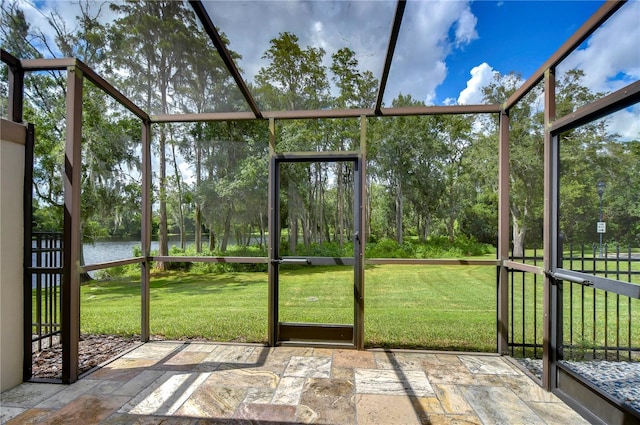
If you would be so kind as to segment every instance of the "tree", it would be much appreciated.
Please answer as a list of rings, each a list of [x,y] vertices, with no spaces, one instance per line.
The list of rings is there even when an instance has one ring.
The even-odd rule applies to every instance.
[[[328,79],[322,61],[325,54],[324,49],[311,47],[301,48],[298,43],[298,37],[286,31],[270,41],[270,47],[262,57],[270,62],[266,67],[261,68],[256,78],[258,98],[263,106],[272,109],[320,109],[328,107],[330,101]],[[289,251],[295,253],[299,230],[299,224],[302,230],[304,243],[308,245],[317,226],[313,225],[309,210],[316,197],[321,191],[314,190],[312,183],[322,181],[322,168],[305,164],[306,171],[302,172],[306,179],[284,174],[282,182],[287,185],[286,199],[289,207],[284,212],[289,234]],[[315,120],[288,123],[280,127],[280,149],[290,151],[315,150],[323,141],[322,125]],[[299,170],[301,164],[288,169]]]
[[[290,32],[279,33],[279,37],[271,40],[269,49],[261,57],[269,61],[269,65],[260,69],[256,77],[257,89],[260,100],[264,108],[289,110],[304,109],[319,109],[329,106],[328,83],[326,72],[321,63],[326,52],[322,48],[307,47],[303,49],[298,45],[299,38]]]
[[[92,242],[95,238],[117,232],[131,208],[130,186],[131,182],[130,171],[136,168],[133,151],[133,141],[138,138],[139,130],[131,131],[136,127],[133,120],[107,96],[89,82],[85,80],[83,103],[81,230],[83,243]],[[33,178],[34,198],[34,215],[37,225],[49,230],[62,230],[63,176],[65,128],[65,105],[66,85],[64,77],[60,72],[53,71],[45,73],[29,73],[25,78],[25,119],[36,126],[35,160]],[[3,46],[15,55],[24,58],[58,55],[76,57],[100,69],[106,56],[106,28],[99,23],[103,7],[87,1],[79,2],[80,10],[73,29],[55,9],[45,19],[55,34],[55,45],[51,45],[43,28],[32,28],[25,20],[23,12],[14,4],[2,3],[2,22],[8,24],[4,33],[11,37],[3,42]],[[82,279],[89,279],[88,274],[83,274]],[[82,251],[80,261],[84,263]]]
[[[542,88],[539,84],[533,89],[515,106],[509,110],[510,122],[510,201],[509,208],[511,216],[513,239],[513,255],[518,258],[524,255],[525,240],[529,230],[534,226],[534,217],[541,217],[543,203],[542,199],[543,193],[543,119],[542,110],[538,100],[542,93]],[[495,72],[493,81],[483,90],[486,102],[501,104],[518,88],[521,82],[521,77],[516,74],[501,75]],[[491,146],[486,146],[489,155],[495,155],[495,145],[498,138],[498,122],[494,120],[493,135],[493,142]]]
[[[606,176],[606,185],[603,200],[604,217],[607,222],[607,232],[605,241],[616,241],[622,244],[637,244],[640,239],[640,139],[630,140],[621,140],[610,136],[610,142],[607,147],[605,170],[608,171],[608,175],[600,175],[603,181]],[[589,230],[593,233],[593,226]]]
[[[177,95],[175,86],[187,68],[188,59],[185,53],[190,51],[191,35],[198,32],[194,14],[183,2],[167,1],[137,1],[129,0],[124,3],[111,4],[111,9],[123,15],[115,21],[111,30],[111,49],[114,67],[128,71],[123,80],[129,96],[145,105],[147,111],[159,110],[162,115],[169,112],[169,100],[172,95]],[[159,234],[159,256],[168,255],[167,214],[167,192],[166,151],[167,131],[166,126],[160,125],[158,142],[159,168],[158,200],[160,221]],[[158,268],[163,269],[165,264],[158,262]]]
[[[259,122],[207,122],[202,128],[204,155],[202,181],[197,194],[202,200],[202,213],[209,228],[210,236],[209,248],[213,250],[217,244],[222,252],[227,250],[234,228],[243,228],[247,230],[254,226],[258,227],[261,233],[265,234],[268,171],[267,162],[267,145],[265,141],[268,137],[266,126]],[[246,241],[252,240],[248,234]],[[243,234],[241,239],[246,240]]]
[[[385,185],[393,200],[393,219],[388,220],[394,224],[396,242],[401,245],[404,241],[405,225],[405,216],[407,216],[406,201],[410,201],[416,227],[422,228],[421,237],[425,237],[431,218],[437,207],[444,188],[442,175],[445,159],[445,147],[442,138],[444,120],[440,117],[429,116],[421,117],[407,117],[401,116],[387,119],[384,126],[379,132],[379,139],[374,141],[375,158],[372,168],[380,182]],[[414,99],[409,95],[399,95],[393,102],[393,107],[423,105],[423,103]]]
[[[1,13],[0,18],[0,33],[2,36],[2,48],[19,58],[37,58],[42,57],[42,53],[34,46],[34,42],[39,36],[27,21],[23,11],[19,6],[17,2],[7,2],[3,0],[0,6]]]
[[[441,198],[439,209],[443,214],[448,237],[450,242],[454,241],[456,228],[459,224],[459,220],[464,209],[468,207],[474,200],[472,195],[475,188],[469,172],[468,159],[472,138],[472,122],[470,116],[460,115],[448,115],[446,116],[432,117],[432,121],[436,121],[437,125],[431,125],[430,129],[435,128],[437,132],[431,137],[436,139],[432,141],[430,150],[440,149],[438,154],[441,158],[441,170],[431,173],[432,179],[440,177],[441,181],[432,183],[430,190],[440,194]],[[428,198],[428,193],[422,195]],[[430,210],[431,215],[436,211]]]
[[[64,107],[65,85],[59,72],[35,75],[30,73],[25,76],[25,101],[24,110],[25,120],[34,124],[37,129],[37,141],[34,147],[34,155],[35,161],[33,175],[35,200],[34,198],[35,216],[39,217],[38,208],[42,205],[46,210],[48,230],[62,230],[62,220],[63,190],[62,185],[64,146],[60,141],[64,139]],[[1,5],[0,26],[2,37],[1,47],[18,58],[40,58],[44,56],[34,45],[41,45],[46,39],[39,28],[33,28],[26,20],[24,13],[17,3],[3,1]],[[57,222],[52,222],[51,217]]]
[[[339,90],[338,95],[334,102],[335,108],[371,108],[375,101],[377,81],[370,71],[361,72],[358,68],[358,61],[354,51],[345,46],[332,55],[332,78]],[[353,214],[346,199],[352,199],[353,175],[343,162],[336,162],[337,202],[337,229],[339,246],[343,246],[345,233],[354,227],[351,218]],[[338,120],[332,122],[330,127],[326,129],[330,132],[333,140],[330,146],[334,150],[356,150],[359,143],[359,120]],[[345,206],[348,211],[345,215]]]
[[[241,108],[244,101],[235,84],[218,53],[211,45],[211,41],[199,32],[194,34],[190,45],[192,52],[190,56],[189,69],[183,76],[184,80],[176,90],[182,94],[180,98],[182,109],[187,112],[200,113],[215,111],[237,110]],[[180,152],[184,158],[194,164],[195,177],[194,200],[195,205],[194,218],[196,252],[202,252],[202,239],[203,217],[202,207],[204,200],[200,194],[203,177],[203,163],[205,150],[203,146],[204,128],[206,124],[202,123],[196,123],[190,126],[189,137],[184,139],[180,146]],[[228,48],[231,58],[237,61],[242,57]],[[221,36],[224,43],[229,44],[223,32]]]
[[[540,101],[543,91],[542,86],[538,85],[510,111],[510,178],[511,188],[509,209],[511,214],[513,234],[513,255],[518,257],[523,255],[526,239],[541,241],[543,198],[543,113]],[[602,154],[611,149],[615,136],[607,134],[605,122],[599,121],[581,127],[561,135],[560,150],[561,174],[560,190],[561,204],[560,226],[565,238],[572,239],[578,235],[589,234],[584,226],[593,221],[597,197],[593,188],[598,180],[610,175],[614,168],[609,156]],[[602,95],[591,91],[581,83],[583,72],[579,70],[569,70],[558,80],[556,90],[557,116],[561,117],[581,106],[595,100]],[[501,75],[496,73],[493,82],[485,88],[485,100],[494,103],[501,103],[518,88],[521,79],[517,74]],[[495,156],[495,142],[489,139],[497,140],[497,121],[495,121],[490,138],[483,138],[485,153],[478,156]],[[528,235],[535,228],[539,234]]]

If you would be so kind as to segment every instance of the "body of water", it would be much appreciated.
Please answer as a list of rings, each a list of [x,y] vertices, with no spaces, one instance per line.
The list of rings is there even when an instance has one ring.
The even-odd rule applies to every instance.
[[[134,247],[141,247],[141,241],[100,241],[102,242],[88,243],[83,244],[84,264],[93,264],[130,258],[134,257]],[[158,250],[158,241],[151,241],[151,250]],[[169,241],[169,246],[171,247],[173,241]],[[192,244],[195,242],[189,242]]]
[[[141,248],[141,242],[137,240],[124,241],[120,240],[109,240],[83,244],[84,264],[94,264],[106,262],[126,259],[134,257],[134,247]],[[41,265],[45,267],[49,267],[58,263],[56,259],[51,257],[59,254],[56,253],[41,253]],[[169,237],[169,250],[173,246],[180,246],[180,241],[179,237]],[[159,245],[158,241],[151,241],[151,251],[158,250]],[[37,265],[37,253],[32,254],[32,264]],[[186,240],[187,246],[196,244],[194,240]],[[208,239],[203,240],[203,247],[208,246]],[[235,244],[235,240],[230,237],[229,245]],[[260,243],[257,237],[253,243]],[[33,245],[35,248],[35,240]]]
[[[94,264],[106,262],[126,259],[134,257],[134,247],[140,248],[142,243],[138,240],[125,241],[119,240],[101,241],[93,243],[83,243],[84,264]],[[58,252],[44,252],[39,254],[34,252],[32,255],[32,262],[33,266],[50,267],[61,266]],[[169,248],[174,245],[179,246],[180,241],[179,238],[177,240],[170,238],[169,243]],[[159,245],[158,241],[151,241],[151,250],[157,250]],[[36,287],[36,277],[34,274],[32,287]],[[193,241],[187,241],[187,245],[196,243]],[[96,272],[88,272],[93,277]],[[40,262],[38,262],[38,255],[40,255]],[[37,246],[34,240],[33,247]]]

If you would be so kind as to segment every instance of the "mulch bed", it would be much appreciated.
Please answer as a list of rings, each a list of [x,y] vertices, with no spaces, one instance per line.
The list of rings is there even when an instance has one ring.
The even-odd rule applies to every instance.
[[[81,374],[100,364],[113,358],[127,350],[140,342],[139,338],[133,337],[128,338],[119,336],[107,335],[88,335],[84,334],[80,336],[79,347],[79,373]],[[37,351],[37,343],[34,343],[32,373],[33,378],[61,379],[62,375],[62,345],[60,344],[59,335],[53,338],[52,345],[48,347],[48,339],[44,345],[42,351]]]

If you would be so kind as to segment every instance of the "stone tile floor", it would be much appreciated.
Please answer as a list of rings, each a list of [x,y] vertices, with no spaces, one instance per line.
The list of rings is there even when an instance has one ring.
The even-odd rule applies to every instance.
[[[412,351],[362,351],[297,347],[267,347],[252,345],[169,342],[152,342],[143,345],[107,364],[72,385],[25,383],[1,394],[0,403],[0,423],[13,424],[264,424],[316,423],[325,424],[582,424],[588,423],[551,393],[546,392],[508,360],[494,355],[441,353]]]

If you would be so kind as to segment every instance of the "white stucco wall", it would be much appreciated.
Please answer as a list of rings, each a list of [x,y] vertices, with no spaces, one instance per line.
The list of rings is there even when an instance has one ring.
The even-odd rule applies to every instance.
[[[22,383],[23,355],[23,224],[24,141],[26,134],[26,127],[3,119],[0,123],[0,286],[0,390],[4,391]]]

